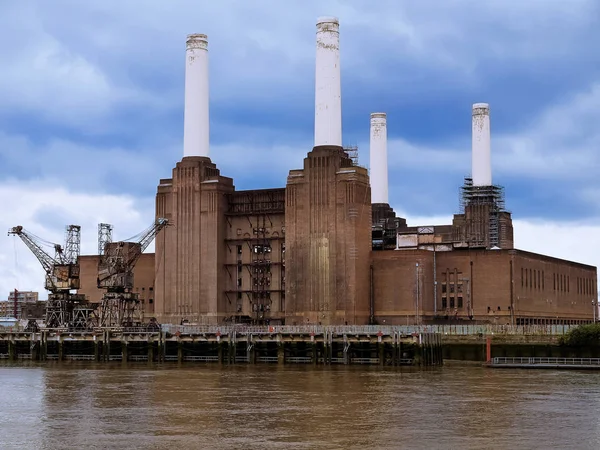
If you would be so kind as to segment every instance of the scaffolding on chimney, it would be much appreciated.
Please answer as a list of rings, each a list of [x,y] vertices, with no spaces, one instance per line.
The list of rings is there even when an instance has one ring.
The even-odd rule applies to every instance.
[[[463,186],[460,189],[460,213],[465,215],[467,222],[467,241],[470,247],[485,247],[490,248],[495,246],[499,246],[500,240],[499,214],[506,211],[505,204],[504,187],[499,185],[481,186],[474,186],[471,177],[465,177]],[[485,213],[486,217],[481,213]]]
[[[358,166],[359,159],[358,146],[356,145],[352,145],[350,146],[344,146],[343,149],[351,160],[353,166]]]

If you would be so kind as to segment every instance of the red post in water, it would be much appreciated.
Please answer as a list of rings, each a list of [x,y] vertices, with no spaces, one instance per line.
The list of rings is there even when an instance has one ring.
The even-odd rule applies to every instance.
[[[491,337],[487,337],[486,340],[486,360],[489,364],[491,361]]]

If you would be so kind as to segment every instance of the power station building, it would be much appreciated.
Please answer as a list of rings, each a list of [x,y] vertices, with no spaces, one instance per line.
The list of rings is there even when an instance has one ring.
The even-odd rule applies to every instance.
[[[327,17],[317,20],[314,147],[306,155],[301,168],[289,171],[286,186],[274,189],[236,190],[233,179],[224,176],[209,155],[208,41],[206,35],[194,34],[187,37],[185,84],[184,151],[170,178],[160,179],[156,196],[156,218],[168,218],[170,225],[156,237],[155,254],[135,269],[136,283],[144,283],[146,314],[155,316],[159,322],[213,324],[235,322],[302,324],[395,324],[465,322],[513,324],[583,323],[593,320],[597,304],[596,267],[513,249],[512,217],[505,207],[503,187],[492,184],[489,105],[480,102],[472,106],[472,173],[461,189],[461,210],[448,225],[409,227],[404,219],[397,217],[388,201],[387,125],[385,112],[371,114],[370,171],[358,165],[350,150],[342,147],[339,23],[336,18]],[[90,255],[82,259],[82,292],[95,296],[96,268]]]

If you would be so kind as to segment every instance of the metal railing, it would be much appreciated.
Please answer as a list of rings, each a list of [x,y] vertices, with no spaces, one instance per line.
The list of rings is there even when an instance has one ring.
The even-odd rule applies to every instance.
[[[67,354],[66,356],[65,354],[63,359],[67,360],[78,361],[92,361],[96,359],[94,355],[76,354]]]
[[[219,361],[219,357],[217,356],[184,356],[182,361],[195,362],[217,362]]]
[[[381,359],[377,358],[364,358],[354,357],[356,358],[351,358],[350,361],[353,364],[379,364]]]
[[[424,333],[439,333],[447,335],[489,335],[493,334],[510,335],[562,335],[581,325],[363,325],[333,326],[311,325],[284,325],[266,326],[232,325],[184,325],[162,324],[161,331],[173,334],[179,333],[184,334],[213,334],[218,332],[225,336],[234,332],[245,334],[309,334],[322,335],[326,332],[336,334],[376,334],[380,332],[387,336],[396,333],[406,335]],[[139,333],[156,334],[159,330],[150,330],[144,327],[126,329],[120,328],[110,329],[114,332],[125,334]],[[24,332],[24,328],[20,326],[0,328],[0,331],[12,333]],[[89,335],[92,331],[51,330],[74,335]],[[103,329],[96,329],[92,332],[100,333]],[[44,331],[43,327],[40,331]]]
[[[550,357],[496,357],[491,360],[491,365],[550,365],[573,366],[573,365],[580,366],[596,366],[600,367],[600,358],[572,358]]]
[[[294,363],[311,363],[312,361],[312,357],[287,357],[286,359],[285,357],[285,362]]]
[[[381,333],[386,336],[395,334],[408,335],[426,333],[437,333],[445,335],[562,335],[580,325],[362,325],[335,326],[303,325],[298,326],[290,325],[262,326],[230,325],[205,325],[191,326],[163,324],[162,331],[172,334],[214,334],[219,333],[224,336],[229,335],[234,332],[238,334],[301,334],[305,335],[312,334],[316,336],[328,333],[339,335],[365,334],[374,335]]]
[[[278,361],[278,357],[271,357],[259,356],[255,358],[257,362],[270,363],[277,363]]]

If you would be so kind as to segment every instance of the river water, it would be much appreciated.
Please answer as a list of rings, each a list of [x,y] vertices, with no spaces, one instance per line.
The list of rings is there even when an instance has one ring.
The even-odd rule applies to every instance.
[[[525,449],[600,449],[600,372],[537,370],[487,369],[472,365],[449,365],[433,370],[358,367],[246,366],[219,367],[215,365],[158,365],[107,363],[0,363],[0,448],[5,449],[281,449]]]

